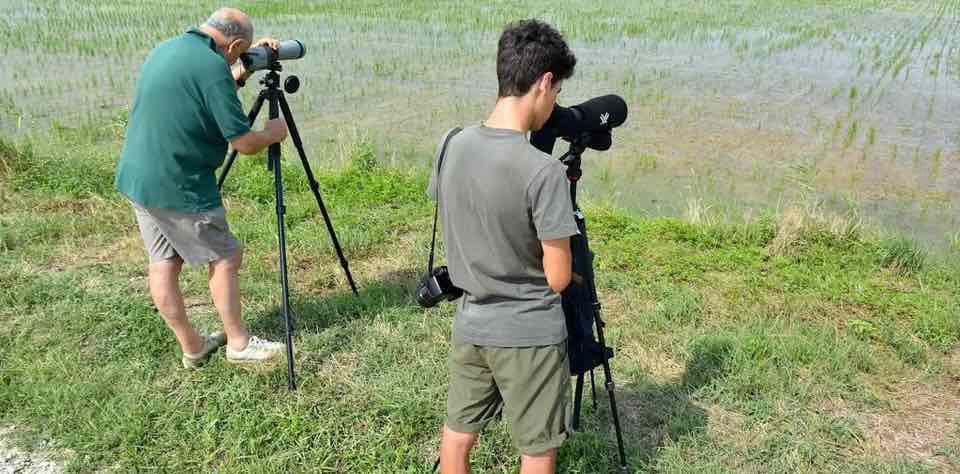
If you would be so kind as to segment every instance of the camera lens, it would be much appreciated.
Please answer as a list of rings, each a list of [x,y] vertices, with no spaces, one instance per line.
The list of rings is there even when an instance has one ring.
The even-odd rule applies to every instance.
[[[416,294],[416,299],[418,303],[421,307],[428,308],[435,306],[440,299],[435,297],[431,294],[429,285],[425,282],[421,282],[417,289]]]

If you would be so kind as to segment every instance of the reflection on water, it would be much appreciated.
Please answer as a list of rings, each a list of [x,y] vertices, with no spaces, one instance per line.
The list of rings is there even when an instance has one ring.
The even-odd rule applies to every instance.
[[[731,215],[781,208],[793,202],[816,203],[832,212],[854,215],[881,229],[905,232],[937,247],[960,228],[960,37],[955,2],[933,1],[909,12],[889,10],[851,18],[834,32],[772,24],[769,29],[723,29],[680,37],[606,35],[595,41],[573,43],[580,60],[576,76],[564,86],[564,104],[611,92],[623,94],[632,108],[628,122],[616,132],[614,150],[586,155],[584,193],[654,214],[682,214],[692,199]],[[289,99],[307,145],[319,161],[330,144],[362,134],[375,140],[390,159],[413,160],[424,167],[439,135],[452,125],[479,122],[492,104],[496,92],[494,64],[497,31],[469,31],[388,18],[354,18],[332,15],[283,16],[257,20],[258,33],[300,39],[309,47],[306,59],[287,63],[287,71],[299,75],[305,86]],[[101,24],[78,25],[77,35],[103,35],[129,45],[122,55],[7,45],[0,57],[0,129],[9,134],[56,120],[62,124],[118,117],[129,102],[138,68],[150,46],[201,19],[209,6],[188,4],[147,22],[132,22],[116,13],[103,13]],[[8,29],[36,21],[38,11],[25,2],[22,7],[1,6]],[[811,16],[835,14],[823,7],[806,13]],[[257,87],[249,87],[242,94],[249,105]]]

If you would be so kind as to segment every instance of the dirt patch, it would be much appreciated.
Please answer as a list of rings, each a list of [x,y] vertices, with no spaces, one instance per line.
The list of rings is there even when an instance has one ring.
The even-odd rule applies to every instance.
[[[115,265],[141,261],[145,272],[147,262],[147,258],[143,247],[143,243],[138,233],[130,233],[111,242],[100,242],[79,240],[61,243],[56,254],[47,262],[41,271],[51,271],[56,273],[98,265]]]
[[[923,462],[943,472],[956,472],[960,467],[956,460],[944,454],[944,448],[956,441],[950,438],[957,437],[960,418],[960,388],[955,382],[944,380],[937,386],[919,381],[903,382],[891,388],[888,399],[892,404],[892,409],[883,413],[869,413],[858,417],[865,429],[867,450],[881,457],[891,459],[906,458]]]
[[[54,212],[61,211],[80,214],[91,212],[95,208],[103,204],[103,198],[92,198],[88,199],[54,199],[42,202],[37,209],[42,212]]]
[[[660,350],[649,348],[640,341],[635,341],[625,338],[621,342],[617,355],[622,359],[621,365],[636,365],[642,368],[644,373],[648,374],[658,380],[680,380],[685,370],[683,364]]]
[[[947,370],[950,381],[957,386],[960,386],[960,346],[952,350],[949,356],[946,360]]]
[[[718,405],[707,405],[705,409],[708,417],[707,430],[714,438],[727,440],[733,443],[742,449],[750,449],[751,441],[758,438],[743,435],[749,430],[745,427],[745,416],[739,413],[728,410],[723,408]]]
[[[41,443],[40,449],[30,452],[15,447],[8,441],[16,431],[15,425],[7,427],[0,427],[0,474],[51,474],[65,472],[60,461],[72,454],[68,451],[55,451],[49,442]]]

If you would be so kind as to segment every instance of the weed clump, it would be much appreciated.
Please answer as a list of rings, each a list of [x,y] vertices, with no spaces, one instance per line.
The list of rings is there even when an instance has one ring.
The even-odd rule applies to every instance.
[[[914,274],[923,269],[926,263],[927,256],[925,251],[913,240],[903,237],[889,238],[881,242],[879,250],[879,256],[880,264],[900,275]]]
[[[729,365],[728,361],[735,350],[735,341],[732,337],[725,335],[709,335],[692,340],[689,345],[690,360],[687,365],[687,370],[683,375],[682,385],[690,389],[695,389],[723,376],[727,370]]]
[[[671,323],[678,324],[684,324],[696,322],[700,317],[702,313],[702,298],[697,292],[690,288],[685,286],[670,286],[665,292],[660,302],[656,305],[655,312],[655,318]]]
[[[928,312],[920,315],[913,325],[914,331],[919,338],[930,344],[933,348],[942,352],[947,352],[954,348],[960,341],[960,300],[954,300],[953,304],[941,311]]]
[[[34,160],[34,154],[32,149],[29,145],[20,147],[0,137],[0,177],[5,177],[17,172],[22,171],[30,165],[28,164]]]
[[[810,243],[819,243],[832,247],[843,248],[860,241],[861,233],[861,221],[855,216],[829,215],[815,206],[811,208],[791,207],[782,212],[777,219],[776,233],[773,239],[767,247],[767,251],[772,255],[779,256],[795,256]]]

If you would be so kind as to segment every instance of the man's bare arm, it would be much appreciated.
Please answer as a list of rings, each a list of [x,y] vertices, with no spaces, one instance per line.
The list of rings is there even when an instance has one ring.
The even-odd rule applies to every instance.
[[[230,142],[233,148],[240,153],[246,155],[251,155],[256,154],[271,144],[279,142],[285,139],[287,135],[287,128],[285,122],[281,119],[273,119],[267,121],[262,131],[251,131],[241,136],[234,139]]]
[[[545,240],[541,242],[543,250],[543,265],[548,284],[553,291],[560,293],[569,285],[572,277],[572,253],[570,247],[570,238],[562,238],[564,239]]]

